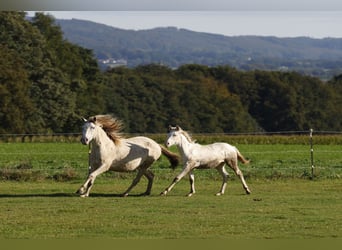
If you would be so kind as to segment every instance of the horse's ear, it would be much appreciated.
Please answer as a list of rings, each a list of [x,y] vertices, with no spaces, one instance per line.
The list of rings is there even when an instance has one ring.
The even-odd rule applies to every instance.
[[[96,122],[96,116],[93,116],[89,118],[88,121],[94,123]]]
[[[176,129],[177,131],[181,130],[180,126],[178,125],[176,125]]]
[[[87,118],[86,120],[84,117],[82,117],[82,121],[85,122],[87,122]]]

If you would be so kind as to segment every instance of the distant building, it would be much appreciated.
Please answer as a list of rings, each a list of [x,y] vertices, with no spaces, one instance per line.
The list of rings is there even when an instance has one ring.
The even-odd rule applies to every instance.
[[[110,58],[106,59],[100,59],[98,60],[99,62],[100,63],[106,67],[113,68],[123,66],[127,66],[127,60],[123,59],[119,59]]]

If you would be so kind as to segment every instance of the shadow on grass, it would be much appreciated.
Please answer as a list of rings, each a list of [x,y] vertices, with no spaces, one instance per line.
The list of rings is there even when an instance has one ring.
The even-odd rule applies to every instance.
[[[1,194],[0,192],[0,199],[3,198],[27,198],[44,197],[48,197],[52,198],[57,197],[68,197],[72,198],[75,197],[79,197],[81,198],[78,194],[74,193],[49,193],[25,194]],[[148,195],[140,194],[131,194],[126,197],[123,197],[122,194],[111,194],[95,193],[91,193],[89,197],[86,198],[99,197],[118,197],[122,198],[137,197],[141,197],[146,196]]]

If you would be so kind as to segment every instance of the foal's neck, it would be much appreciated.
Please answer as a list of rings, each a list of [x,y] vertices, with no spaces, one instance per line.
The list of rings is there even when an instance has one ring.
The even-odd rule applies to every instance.
[[[181,138],[180,143],[176,146],[178,146],[179,151],[181,151],[182,155],[188,155],[189,153],[189,151],[191,147],[194,143],[190,142],[185,136],[181,134]]]

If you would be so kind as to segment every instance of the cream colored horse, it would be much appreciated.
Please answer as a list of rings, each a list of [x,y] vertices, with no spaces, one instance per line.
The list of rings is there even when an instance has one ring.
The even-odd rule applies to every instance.
[[[178,165],[178,156],[160,145],[150,138],[140,136],[126,139],[121,137],[119,133],[122,127],[122,122],[109,115],[97,115],[85,120],[83,127],[81,142],[85,145],[91,144],[91,151],[89,157],[89,174],[87,179],[77,192],[82,197],[87,197],[92,187],[97,176],[109,170],[121,172],[127,172],[137,170],[137,175],[131,184],[121,196],[127,196],[132,189],[140,180],[143,175],[148,179],[148,183],[146,191],[143,195],[150,195],[152,186],[154,175],[148,168],[160,157],[162,153],[167,156],[173,168]]]
[[[170,126],[168,136],[166,142],[166,146],[169,147],[176,144],[181,153],[184,166],[183,170],[180,174],[176,176],[172,183],[160,195],[166,195],[175,185],[178,182],[187,174],[189,174],[190,186],[191,188],[188,196],[192,196],[195,192],[194,181],[194,175],[193,170],[197,168],[216,168],[223,178],[223,182],[220,190],[216,195],[223,195],[227,184],[228,174],[225,168],[225,164],[229,165],[240,179],[247,194],[251,193],[245,181],[243,174],[237,165],[239,159],[244,164],[249,162],[241,154],[237,148],[226,143],[216,143],[208,145],[201,145],[194,142],[187,132],[183,131],[179,126],[173,127]]]

